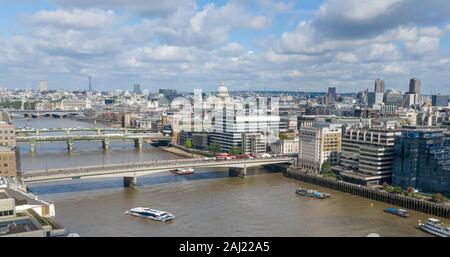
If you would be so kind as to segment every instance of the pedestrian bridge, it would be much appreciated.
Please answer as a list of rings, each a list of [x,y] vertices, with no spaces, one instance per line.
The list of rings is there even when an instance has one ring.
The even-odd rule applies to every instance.
[[[110,141],[115,140],[134,140],[136,148],[142,148],[144,141],[151,142],[171,141],[171,137],[164,135],[160,133],[130,133],[127,132],[123,133],[117,133],[105,134],[99,133],[92,135],[65,134],[66,135],[44,135],[40,134],[34,135],[16,135],[16,142],[26,142],[30,144],[30,148],[32,152],[36,152],[36,144],[39,142],[56,142],[60,141],[67,142],[68,150],[71,151],[73,150],[73,146],[75,141],[101,141],[105,150],[109,149]]]
[[[179,168],[211,168],[222,167],[230,169],[230,173],[238,171],[238,175],[242,177],[246,177],[247,168],[266,165],[277,164],[292,164],[295,158],[282,156],[279,157],[243,159],[221,160],[206,160],[203,158],[168,160],[162,160],[147,162],[139,162],[131,164],[116,164],[60,169],[52,169],[30,172],[22,174],[22,181],[26,183],[65,180],[89,178],[99,178],[124,177],[124,186],[129,187],[136,187],[137,177],[164,172]]]
[[[19,115],[23,115],[25,117],[30,117],[34,118],[41,117],[49,117],[62,118],[70,116],[82,115],[83,114],[83,110],[13,110],[15,109],[7,111],[9,114],[15,116]]]

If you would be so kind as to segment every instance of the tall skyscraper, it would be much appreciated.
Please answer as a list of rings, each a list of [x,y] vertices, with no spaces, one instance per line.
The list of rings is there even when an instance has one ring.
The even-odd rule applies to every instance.
[[[44,92],[48,91],[48,87],[47,82],[46,80],[41,80],[39,84],[39,86],[40,92]]]
[[[421,80],[417,79],[415,77],[410,79],[409,89],[409,93],[412,94],[420,94],[421,92]]]
[[[384,93],[385,89],[385,82],[383,80],[379,79],[375,80],[375,93]]]
[[[89,83],[89,92],[92,92],[93,91],[92,82],[91,76],[88,77]]]
[[[142,93],[141,89],[140,84],[134,84],[133,87],[133,92],[136,94],[140,94]]]
[[[328,92],[326,96],[326,102],[327,104],[331,104],[335,103],[336,99],[336,87],[329,87],[328,90]]]

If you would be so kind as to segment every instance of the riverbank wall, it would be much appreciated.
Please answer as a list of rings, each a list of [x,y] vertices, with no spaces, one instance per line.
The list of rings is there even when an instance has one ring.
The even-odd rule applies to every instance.
[[[405,196],[393,194],[383,191],[349,183],[311,175],[298,171],[292,169],[288,169],[285,174],[287,177],[308,183],[340,191],[382,202],[399,206],[403,208],[409,209],[439,217],[450,219],[450,208],[434,203]]]
[[[162,146],[164,147],[159,147],[157,148],[167,152],[183,157],[190,158],[200,158],[205,156],[193,153],[188,152],[182,149],[177,148],[172,146],[166,147],[168,146]]]

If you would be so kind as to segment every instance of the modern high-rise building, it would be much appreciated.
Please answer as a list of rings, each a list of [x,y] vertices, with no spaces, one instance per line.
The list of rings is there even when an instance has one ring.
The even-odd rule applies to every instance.
[[[88,84],[89,88],[88,87],[89,91],[89,92],[93,92],[92,80],[91,76],[88,77],[89,85]]]
[[[421,191],[433,193],[442,193],[450,197],[450,139],[448,134],[445,134],[445,130],[439,129],[418,129],[405,132],[395,140],[395,156],[393,172],[393,184],[406,188],[410,186]]]
[[[39,84],[39,88],[40,92],[44,92],[48,91],[48,85],[46,80],[41,80]]]
[[[385,89],[385,82],[383,80],[379,79],[375,80],[375,87],[374,89],[375,93],[384,93]]]
[[[448,107],[449,100],[449,96],[447,95],[432,95],[432,106],[437,107]]]
[[[322,166],[325,161],[329,161],[333,165],[337,165],[339,162],[339,158],[341,150],[341,124],[323,123],[317,123],[310,127],[306,127],[300,128],[299,143],[300,142],[298,160],[298,166],[302,169],[309,172],[318,173],[321,171]]]
[[[328,90],[328,92],[326,96],[326,102],[327,104],[331,104],[335,103],[337,95],[336,92],[336,87],[329,87]]]
[[[409,89],[409,93],[412,94],[421,94],[421,80],[415,78],[415,77],[410,79]]]
[[[335,171],[339,172],[343,179],[349,182],[370,186],[375,186],[383,184],[385,182],[390,182],[392,174],[392,168],[394,157],[394,145],[395,137],[401,134],[401,130],[397,128],[395,124],[384,123],[382,127],[361,127],[358,125],[346,127],[344,128],[342,140],[342,150],[339,167],[334,168]]]
[[[378,105],[382,104],[383,102],[384,95],[383,93],[375,92],[369,92],[368,95],[368,102],[369,106]]]
[[[133,92],[136,94],[142,94],[142,92],[140,84],[134,84],[133,87]]]

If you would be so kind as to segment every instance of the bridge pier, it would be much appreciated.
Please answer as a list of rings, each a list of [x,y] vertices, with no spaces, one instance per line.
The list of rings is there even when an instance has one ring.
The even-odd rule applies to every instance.
[[[105,138],[102,142],[103,146],[103,149],[108,150],[109,148],[110,140],[109,138]]]
[[[75,140],[71,139],[67,141],[68,150],[69,152],[73,151],[73,147],[74,141]]]
[[[143,145],[143,138],[136,138],[138,139],[134,139],[135,147],[138,149],[142,149]]]
[[[123,177],[123,183],[124,187],[127,187],[135,189],[137,188],[137,177],[135,176],[131,177]]]
[[[242,168],[229,168],[229,176],[232,177],[237,177],[237,176],[242,178],[246,178],[247,176],[247,169],[246,165]]]
[[[31,153],[35,153],[36,151],[36,141],[32,140],[28,143],[30,143],[30,149]]]

